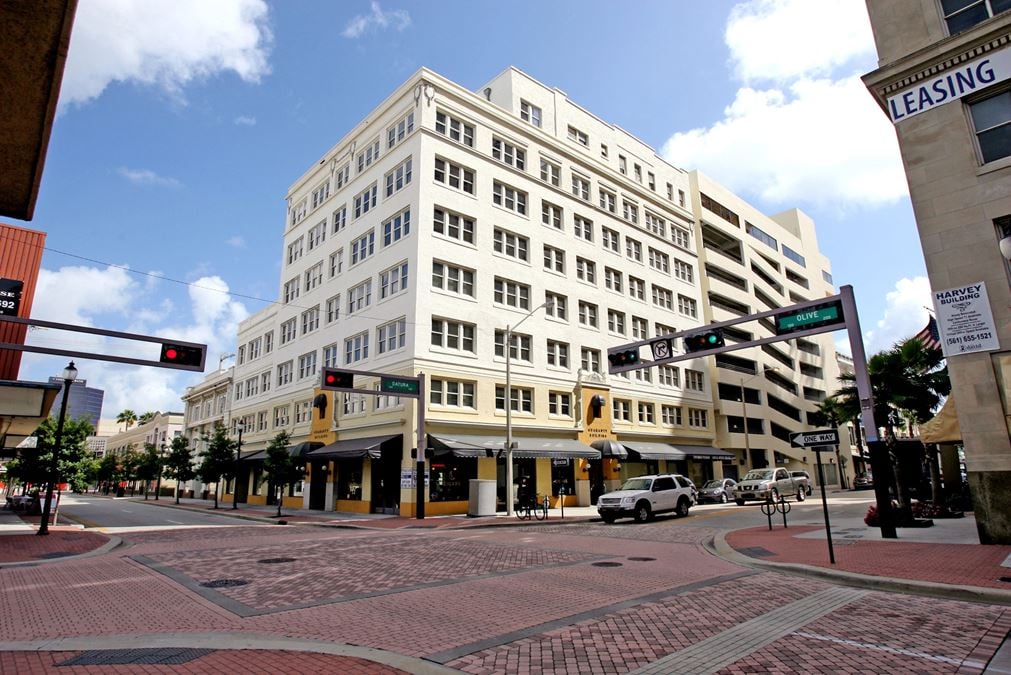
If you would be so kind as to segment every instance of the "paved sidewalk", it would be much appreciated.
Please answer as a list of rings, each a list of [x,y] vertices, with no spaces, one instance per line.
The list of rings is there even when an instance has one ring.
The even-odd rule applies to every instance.
[[[50,527],[48,536],[36,536],[41,516],[23,516],[7,510],[0,510],[0,567],[13,565],[36,564],[89,554],[96,554],[109,550],[119,543],[119,539],[102,534],[83,530],[79,525],[65,524]]]

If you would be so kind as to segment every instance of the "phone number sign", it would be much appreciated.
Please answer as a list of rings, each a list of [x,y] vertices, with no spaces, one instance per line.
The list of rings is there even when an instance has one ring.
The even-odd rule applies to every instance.
[[[23,282],[19,280],[0,278],[0,315],[13,316],[17,317],[23,288]]]
[[[983,281],[934,293],[934,302],[943,353],[945,357],[999,349],[1000,346],[985,285]]]

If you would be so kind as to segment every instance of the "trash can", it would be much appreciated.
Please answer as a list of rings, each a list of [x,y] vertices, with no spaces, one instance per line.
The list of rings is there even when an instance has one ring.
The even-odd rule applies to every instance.
[[[490,516],[494,516],[496,512],[497,501],[495,480],[475,479],[469,480],[469,501],[468,516],[473,517]]]

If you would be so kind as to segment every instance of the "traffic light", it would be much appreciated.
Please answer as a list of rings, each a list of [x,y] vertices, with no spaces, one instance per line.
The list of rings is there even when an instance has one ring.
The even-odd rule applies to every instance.
[[[322,377],[321,388],[329,390],[350,389],[354,389],[354,372],[334,368],[324,367],[322,370]]]
[[[688,335],[685,335],[683,339],[685,351],[689,353],[694,352],[713,349],[725,346],[724,334],[722,329],[716,328],[702,332]]]
[[[608,355],[608,359],[611,367],[617,367],[635,364],[639,362],[639,352],[637,348],[610,353]]]
[[[206,347],[201,345],[194,346],[169,343],[162,343],[159,362],[165,365],[188,369],[203,370]]]

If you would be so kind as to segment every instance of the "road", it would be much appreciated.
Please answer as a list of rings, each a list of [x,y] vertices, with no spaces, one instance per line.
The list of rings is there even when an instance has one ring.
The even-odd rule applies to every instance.
[[[198,527],[235,525],[239,524],[250,525],[249,521],[241,520],[230,516],[227,507],[215,512],[212,508],[206,512],[171,508],[158,505],[153,499],[146,502],[133,499],[74,494],[63,494],[59,510],[60,516],[92,528],[115,533],[125,529],[194,526]],[[170,497],[165,503],[172,503]]]

